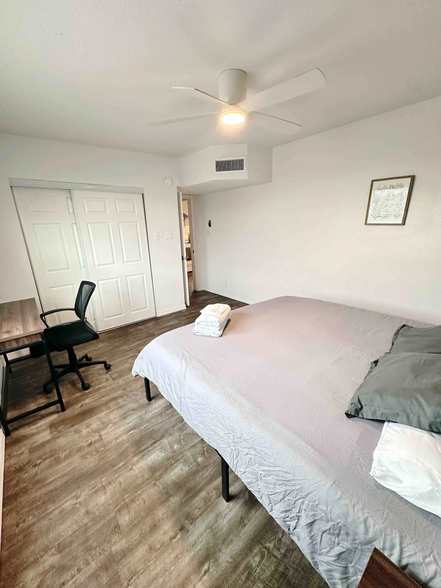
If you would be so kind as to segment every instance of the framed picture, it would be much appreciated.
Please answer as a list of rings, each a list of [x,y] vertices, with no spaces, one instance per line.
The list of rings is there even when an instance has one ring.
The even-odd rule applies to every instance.
[[[406,220],[415,175],[407,176],[372,180],[370,190],[367,210],[366,214],[365,225],[404,225]]]

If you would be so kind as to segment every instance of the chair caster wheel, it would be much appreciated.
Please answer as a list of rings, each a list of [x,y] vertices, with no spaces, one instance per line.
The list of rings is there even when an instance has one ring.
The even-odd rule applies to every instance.
[[[84,359],[87,361],[92,361],[92,357],[88,355],[86,355]]]
[[[86,383],[82,384],[82,389],[86,391],[87,390],[90,388],[90,384],[89,383]]]
[[[111,368],[111,364],[107,363],[105,363],[104,366],[105,369],[108,370]]]
[[[52,390],[49,388],[50,387],[45,385],[43,386],[43,390],[46,394],[50,394]]]

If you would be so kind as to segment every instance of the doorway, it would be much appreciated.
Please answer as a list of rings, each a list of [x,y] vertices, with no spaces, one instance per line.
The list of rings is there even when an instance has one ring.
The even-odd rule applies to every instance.
[[[182,265],[184,284],[185,302],[187,306],[191,306],[191,298],[193,293],[196,289],[196,273],[194,252],[193,211],[193,204],[192,197],[188,195],[179,194],[181,223],[181,239],[182,261]]]
[[[143,194],[26,187],[13,187],[14,196],[43,312],[57,308],[72,308],[80,282],[84,279],[91,279],[97,286],[91,302],[89,319],[97,330],[101,331],[146,319],[156,315],[143,201]],[[64,313],[60,316],[54,315],[53,320],[70,321],[73,313]]]

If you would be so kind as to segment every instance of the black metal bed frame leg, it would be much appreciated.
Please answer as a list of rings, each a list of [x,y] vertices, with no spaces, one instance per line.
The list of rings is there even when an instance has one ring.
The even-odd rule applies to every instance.
[[[227,463],[222,456],[220,456],[221,462],[221,466],[222,488],[222,496],[226,503],[230,501],[229,484],[229,467]]]
[[[150,387],[150,381],[146,378],[144,378],[145,390],[146,394],[146,398],[148,402],[151,402],[152,399]]]

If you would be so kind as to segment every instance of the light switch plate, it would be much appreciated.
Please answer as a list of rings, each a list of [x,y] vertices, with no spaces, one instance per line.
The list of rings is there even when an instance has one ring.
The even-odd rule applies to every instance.
[[[165,238],[168,239],[173,239],[173,232],[171,231],[166,231],[165,234]]]

